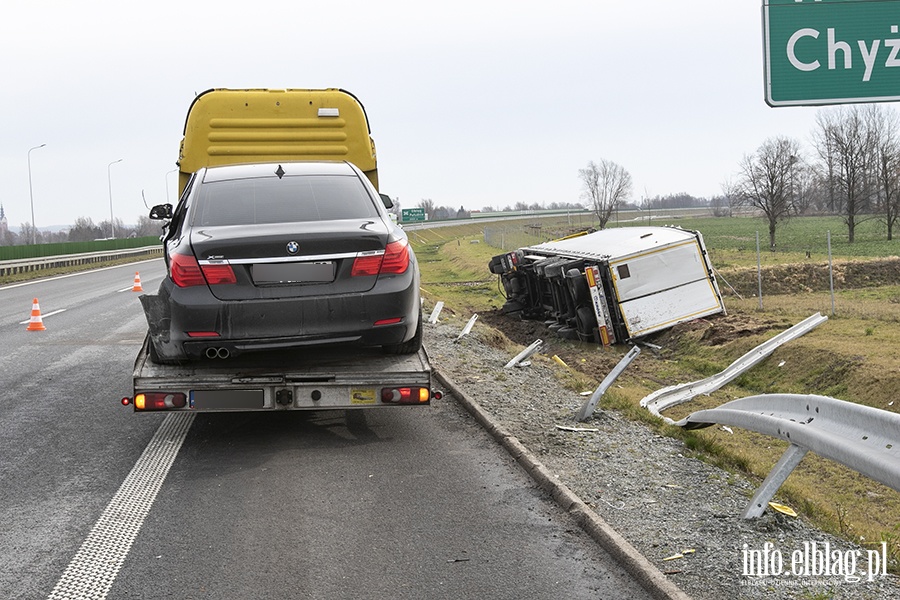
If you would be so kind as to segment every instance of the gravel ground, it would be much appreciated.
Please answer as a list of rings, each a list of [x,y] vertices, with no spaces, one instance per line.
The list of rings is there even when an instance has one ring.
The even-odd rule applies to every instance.
[[[625,419],[613,411],[596,410],[590,422],[576,423],[574,416],[587,399],[561,385],[554,374],[560,367],[545,357],[534,356],[529,367],[504,369],[511,356],[491,346],[489,330],[479,322],[470,334],[456,342],[466,320],[454,318],[426,326],[425,345],[434,366],[530,450],[532,454],[674,583],[695,600],[738,598],[823,598],[874,599],[900,598],[900,577],[879,575],[869,580],[867,551],[820,531],[801,520],[769,511],[760,519],[748,521],[739,517],[756,484],[691,457],[681,441],[658,435],[647,427]],[[773,570],[781,557],[781,576],[744,575],[746,557],[764,557]],[[828,572],[816,575],[816,566],[804,558],[820,554],[826,548],[831,558]],[[557,426],[592,428],[597,432],[561,431]],[[809,574],[802,573],[804,565],[812,566]]]

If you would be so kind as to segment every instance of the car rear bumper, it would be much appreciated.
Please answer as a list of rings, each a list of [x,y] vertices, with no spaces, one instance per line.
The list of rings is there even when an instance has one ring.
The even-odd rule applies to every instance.
[[[157,298],[147,298],[144,303],[152,338],[160,355],[170,359],[227,356],[249,351],[332,344],[357,344],[369,346],[399,344],[411,339],[416,332],[420,306],[417,270],[411,268],[405,274],[379,278],[374,287],[367,292],[326,296],[312,296],[299,298],[223,301],[215,298],[207,286],[182,288],[175,286],[169,278],[164,279]],[[157,305],[157,311],[148,310],[148,305]]]

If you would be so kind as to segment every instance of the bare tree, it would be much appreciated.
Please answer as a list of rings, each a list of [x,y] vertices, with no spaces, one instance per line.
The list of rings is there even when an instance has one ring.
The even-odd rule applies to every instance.
[[[603,159],[599,165],[590,161],[585,169],[579,169],[579,177],[582,181],[584,190],[581,196],[589,201],[592,209],[598,218],[600,228],[604,229],[618,206],[629,198],[632,192],[632,179],[630,173],[621,166],[611,161]]]
[[[768,227],[770,248],[774,249],[776,242],[776,231],[778,223],[789,218],[794,210],[793,199],[793,174],[801,161],[799,141],[783,137],[774,137],[765,141],[753,155],[745,155],[739,165],[738,179],[730,192],[738,203],[758,209],[767,221]]]
[[[28,245],[33,239],[37,244],[44,243],[43,236],[40,230],[36,228],[29,222],[20,224],[19,239],[23,244]]]
[[[794,164],[791,172],[790,191],[793,212],[797,215],[803,215],[812,212],[817,202],[821,202],[822,192],[815,168],[805,160],[798,159]]]
[[[134,231],[137,237],[158,236],[162,234],[162,227],[160,222],[152,220],[146,215],[140,215],[137,220],[137,224]]]
[[[887,227],[887,240],[892,240],[894,227],[900,218],[900,133],[900,120],[894,110],[877,105],[872,105],[866,112],[874,137],[874,171],[876,191],[875,199],[877,210]]]
[[[110,220],[104,220],[99,222],[97,226],[101,232],[97,239],[111,239],[114,237],[121,239],[129,237],[130,232],[128,228],[119,217],[115,217],[114,222],[114,229],[110,224]]]
[[[435,212],[436,206],[433,200],[429,199],[423,199],[417,204],[418,208],[422,208],[425,212],[428,220],[433,220],[435,217]]]
[[[852,243],[855,238],[855,228],[861,217],[870,210],[875,194],[875,181],[873,173],[876,133],[865,110],[857,106],[838,108],[817,113],[816,120],[818,128],[814,133],[814,142],[823,165],[822,169],[826,184],[832,195],[832,205],[840,210],[848,229],[848,241]]]
[[[69,241],[76,242],[90,241],[102,237],[102,230],[94,223],[90,217],[76,217],[75,224],[69,230]]]

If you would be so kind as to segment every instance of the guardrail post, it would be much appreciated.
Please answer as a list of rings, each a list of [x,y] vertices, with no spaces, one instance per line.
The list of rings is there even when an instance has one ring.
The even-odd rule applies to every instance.
[[[524,360],[532,355],[539,350],[543,343],[542,339],[538,339],[526,348],[506,364],[504,368],[511,368],[518,365]]]
[[[639,355],[641,351],[639,347],[635,345],[630,350],[604,379],[587,402],[583,406],[576,418],[580,422],[587,420],[592,414],[602,396],[612,384],[635,358]]]
[[[439,316],[444,306],[444,301],[438,301],[433,310],[428,321],[431,324],[437,324]]]
[[[453,341],[459,342],[462,338],[470,333],[478,317],[478,314],[473,315],[457,338]]]
[[[745,519],[753,519],[761,516],[777,491],[806,454],[808,450],[795,444],[791,444],[770,472],[747,506],[741,516]]]

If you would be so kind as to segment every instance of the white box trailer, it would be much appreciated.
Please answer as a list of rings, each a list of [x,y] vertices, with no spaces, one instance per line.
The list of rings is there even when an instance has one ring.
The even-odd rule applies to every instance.
[[[622,227],[563,239],[527,247],[491,259],[490,270],[501,277],[507,297],[504,312],[520,312],[526,318],[543,319],[562,336],[607,344],[627,341],[663,330],[685,321],[725,312],[724,304],[700,233],[673,227]]]

